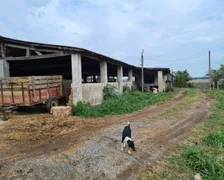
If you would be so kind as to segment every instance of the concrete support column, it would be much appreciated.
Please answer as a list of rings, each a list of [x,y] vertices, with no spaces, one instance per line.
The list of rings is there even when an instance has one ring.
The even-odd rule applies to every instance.
[[[0,60],[0,77],[2,78],[6,78],[10,77],[10,75],[9,62],[8,62],[5,60]]]
[[[77,104],[77,102],[82,100],[82,68],[81,55],[79,54],[72,54],[71,57],[72,76],[72,80],[73,96],[73,104]]]
[[[124,92],[123,91],[123,78],[122,80],[123,76],[123,67],[122,66],[118,66],[117,69],[117,74],[118,88],[120,93]]]
[[[132,84],[133,82],[133,73],[132,69],[129,69],[128,72],[128,78],[130,83]]]
[[[100,62],[100,77],[101,83],[103,83],[107,84],[108,80],[107,69],[107,62]]]
[[[158,90],[159,92],[163,92],[165,90],[164,87],[163,74],[163,72],[162,71],[158,71]]]

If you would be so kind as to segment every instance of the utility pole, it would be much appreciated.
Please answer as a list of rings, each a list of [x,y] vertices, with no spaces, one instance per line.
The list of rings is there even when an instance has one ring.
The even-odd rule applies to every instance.
[[[142,68],[141,69],[141,73],[142,87],[142,92],[144,92],[144,66],[143,68],[144,60],[143,56],[144,50],[143,48],[141,55],[141,64]]]
[[[211,86],[212,82],[210,81],[212,81],[211,76],[211,57],[210,59],[211,54],[209,50],[209,85],[211,90]]]

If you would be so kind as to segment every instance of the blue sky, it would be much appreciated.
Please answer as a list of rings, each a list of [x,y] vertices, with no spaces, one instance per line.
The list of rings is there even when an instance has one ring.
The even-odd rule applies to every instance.
[[[126,62],[135,65],[140,65],[140,53],[144,47],[145,66],[152,67],[168,67],[174,70],[182,70],[187,69],[192,76],[203,76],[207,73],[208,65],[208,50],[211,50],[212,60],[212,68],[218,68],[220,64],[224,63],[224,0],[21,0],[20,0],[0,0],[1,7],[0,14],[0,34],[4,36],[25,40],[76,46],[88,49]]]

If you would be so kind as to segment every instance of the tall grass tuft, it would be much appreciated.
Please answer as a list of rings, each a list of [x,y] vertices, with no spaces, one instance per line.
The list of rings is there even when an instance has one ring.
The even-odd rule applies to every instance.
[[[160,170],[155,173],[151,172],[147,175],[143,175],[141,179],[163,179],[165,176],[165,179],[193,179],[194,175],[198,173],[202,176],[202,179],[211,180],[220,180],[224,179],[224,152],[223,154],[224,146],[224,91],[214,91],[206,90],[205,93],[213,98],[213,103],[210,114],[208,120],[203,123],[200,127],[196,127],[190,135],[190,137],[185,144],[180,146],[178,152],[175,153],[168,156],[167,160],[164,160],[163,166],[159,166],[156,168]]]
[[[102,105],[92,106],[89,104],[84,102],[80,102],[75,106],[74,104],[72,107],[72,111],[73,115],[85,117],[102,117],[108,115],[119,115],[127,113],[130,113],[134,111],[142,109],[147,106],[152,105],[160,104],[171,98],[177,92],[167,93],[154,94],[152,93],[144,93],[137,91],[132,91],[124,93],[122,95],[118,95],[108,98],[109,96],[106,97]]]

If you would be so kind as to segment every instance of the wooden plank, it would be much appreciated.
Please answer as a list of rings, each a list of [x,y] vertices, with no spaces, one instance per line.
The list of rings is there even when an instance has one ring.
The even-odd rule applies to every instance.
[[[24,87],[23,83],[21,83],[22,93],[23,104],[25,104],[24,89]]]
[[[30,105],[32,103],[31,96],[31,92],[32,91],[28,90],[29,97]]]
[[[44,80],[48,78],[49,79],[60,79],[61,75],[54,75],[50,76],[34,76],[34,77],[35,80],[39,79],[40,80],[44,79]]]
[[[35,80],[35,82],[33,83],[38,84],[47,84],[47,82],[50,84],[52,84],[56,83],[58,83],[56,84],[61,83],[60,79],[55,79],[49,80],[47,81],[47,79],[45,80]]]
[[[30,78],[28,77],[9,77],[11,78],[7,78],[7,82],[10,83],[21,83],[21,82],[25,83],[29,83],[30,82]]]
[[[12,98],[11,96],[12,100],[12,104],[14,104],[14,100],[13,87],[13,82],[11,85],[11,94]]]
[[[60,94],[58,95],[62,96],[63,95],[63,91],[62,86],[63,86],[62,84],[62,80],[63,80],[61,75],[60,80]]]
[[[42,53],[36,50],[34,50],[37,55],[44,55]]]
[[[50,52],[48,53],[60,52],[60,50],[44,49],[40,48],[31,48],[31,50],[36,50],[40,52]]]
[[[11,89],[12,84],[13,84],[14,89],[18,89],[16,90],[21,89],[21,85],[12,83],[11,83],[9,84],[3,84],[3,90],[7,90]],[[28,86],[27,85],[27,87],[28,87]]]
[[[56,96],[60,96],[58,94],[58,88],[56,88]]]
[[[0,46],[0,55],[2,59],[4,58],[4,54],[3,51],[4,53],[3,43],[1,43]]]
[[[39,99],[41,102],[41,89],[39,89]]]
[[[3,43],[1,43],[1,57],[4,58],[5,58],[5,48],[4,50],[5,47]]]
[[[50,84],[46,85],[48,84],[39,85],[35,85],[35,89],[42,89],[46,88],[46,89],[54,87],[60,87],[60,83],[56,84]],[[31,84],[29,88],[31,90],[33,90],[33,88]]]
[[[36,98],[35,93],[35,87],[34,78],[32,76],[32,84],[33,96],[31,97],[33,97],[32,101],[34,102]]]
[[[2,101],[2,105],[4,105],[4,98],[3,87],[3,83],[1,82],[0,81],[1,85],[1,93]]]
[[[28,47],[26,50],[26,57],[29,58],[30,56],[30,49]]]
[[[10,44],[6,43],[5,46],[7,47],[11,47],[21,49],[28,49],[30,47],[26,46],[23,46],[14,44]]]
[[[24,56],[20,57],[5,57],[4,60],[11,61],[25,60],[29,60],[42,59],[53,58],[57,57],[68,56],[72,54],[73,53],[56,52],[58,53],[49,54],[41,55],[37,55],[28,57]]]
[[[22,94],[22,90],[20,91],[14,91],[13,98],[14,98],[14,102],[12,102],[12,98],[11,91],[5,91],[4,94],[4,104],[6,105],[10,105],[14,104],[12,105],[23,104],[30,104],[28,95],[28,91],[25,91],[24,94],[24,99],[23,101]]]
[[[60,50],[45,49],[41,48],[37,48],[33,47],[25,46],[20,45],[12,44],[7,43],[6,46],[20,49],[26,49],[30,48],[28,49],[33,50],[45,52],[53,52],[51,53],[55,52],[59,52]]]
[[[50,94],[49,90],[49,86],[48,77],[47,80],[47,98],[49,98]]]

